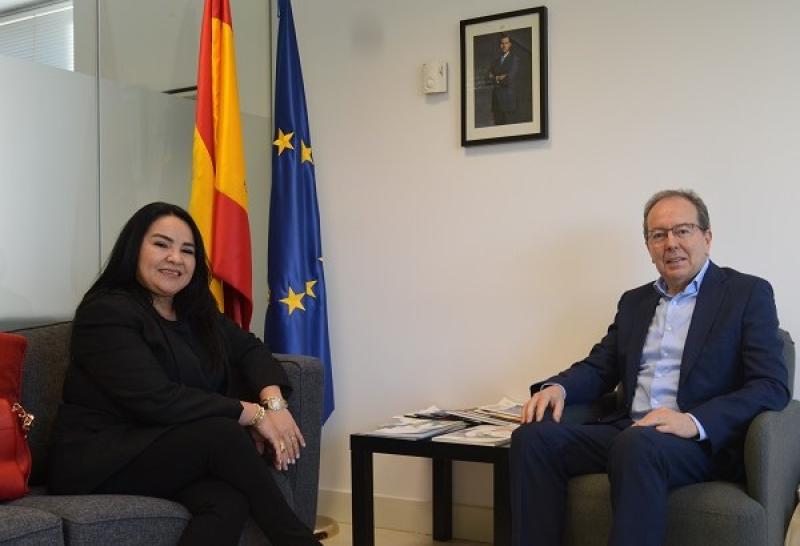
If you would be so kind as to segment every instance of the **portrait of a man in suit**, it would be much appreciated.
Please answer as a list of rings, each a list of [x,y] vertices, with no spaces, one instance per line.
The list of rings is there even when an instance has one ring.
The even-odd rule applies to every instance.
[[[531,60],[532,28],[527,27],[480,35],[474,38],[475,126],[479,128],[531,122],[533,118],[532,109],[532,83]]]

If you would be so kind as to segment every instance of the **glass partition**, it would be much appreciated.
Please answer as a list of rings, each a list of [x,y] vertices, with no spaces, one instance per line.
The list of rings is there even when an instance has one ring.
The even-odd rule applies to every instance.
[[[61,319],[70,316],[81,296],[96,275],[99,261],[98,232],[98,160],[96,74],[72,72],[77,62],[76,51],[68,38],[77,26],[74,22],[75,7],[72,2],[37,4],[1,1],[0,38],[4,44],[0,65],[3,85],[0,89],[0,163],[3,167],[0,183],[0,281],[0,329]],[[82,39],[89,44],[96,42],[96,25],[82,26],[89,35]],[[84,65],[91,70],[93,63],[90,58]],[[50,34],[39,32],[50,27]],[[43,36],[52,38],[51,44]]]

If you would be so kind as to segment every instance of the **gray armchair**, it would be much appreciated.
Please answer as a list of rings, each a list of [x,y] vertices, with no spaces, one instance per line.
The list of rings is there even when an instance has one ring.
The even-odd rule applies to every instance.
[[[23,406],[37,417],[28,439],[33,458],[33,468],[30,482],[33,492],[20,499],[0,504],[0,545],[130,545],[167,546],[176,543],[190,515],[181,504],[163,499],[128,495],[48,495],[45,482],[48,450],[53,422],[60,397],[68,360],[68,345],[71,323],[65,322],[15,331],[29,340],[23,370]],[[323,373],[321,363],[315,358],[293,355],[275,355],[286,370],[293,390],[288,400],[290,409],[303,433],[307,445],[301,458],[285,473],[276,473],[278,484],[301,519],[313,529],[316,513],[320,449]],[[251,520],[247,523],[240,545],[269,545],[268,541]]]
[[[787,527],[795,504],[795,491],[800,480],[800,401],[794,400],[781,412],[768,411],[757,416],[748,429],[745,445],[746,481],[742,483],[710,482],[695,484],[675,489],[669,495],[666,546],[782,546]],[[565,543],[569,546],[604,546],[607,542],[611,521],[609,485],[606,474],[591,474],[572,478],[569,483]],[[570,422],[584,422],[602,411],[600,404],[593,407],[566,407],[564,419]],[[781,330],[790,388],[793,386],[795,367],[794,343],[787,332]],[[614,402],[613,398],[602,401],[606,405]]]

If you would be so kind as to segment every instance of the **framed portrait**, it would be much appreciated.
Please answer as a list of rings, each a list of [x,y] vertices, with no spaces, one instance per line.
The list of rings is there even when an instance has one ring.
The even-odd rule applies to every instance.
[[[522,140],[548,138],[547,79],[547,7],[538,7],[460,21],[461,56],[461,146]]]

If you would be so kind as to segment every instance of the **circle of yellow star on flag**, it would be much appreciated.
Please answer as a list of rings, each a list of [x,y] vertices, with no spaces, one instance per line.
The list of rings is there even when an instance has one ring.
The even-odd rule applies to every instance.
[[[313,287],[317,284],[317,280],[306,281],[306,291],[305,293],[309,296],[316,299],[316,295],[313,290]]]
[[[288,297],[278,300],[282,303],[286,304],[288,307],[288,311],[290,315],[298,308],[305,311],[305,308],[301,301],[306,294],[303,292],[299,293],[295,293],[291,287],[288,288]]]
[[[289,149],[295,149],[291,142],[294,132],[285,133],[280,129],[278,129],[278,138],[272,144],[278,148],[278,155],[280,156],[284,150]]]
[[[312,153],[312,148],[306,145],[302,139],[301,142],[301,164],[307,161],[313,164]]]

